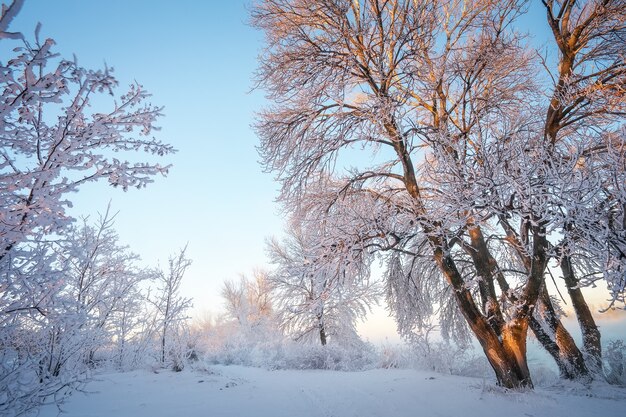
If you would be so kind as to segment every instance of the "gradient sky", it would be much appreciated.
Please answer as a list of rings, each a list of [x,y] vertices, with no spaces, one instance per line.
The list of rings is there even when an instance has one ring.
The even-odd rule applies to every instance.
[[[100,184],[89,184],[70,197],[74,204],[73,215],[97,214],[104,211],[110,199],[114,210],[119,210],[116,226],[122,241],[127,244],[148,264],[165,263],[169,255],[188,243],[188,255],[194,262],[185,279],[184,294],[195,298],[195,310],[218,310],[222,307],[218,294],[222,280],[246,273],[265,263],[264,242],[266,237],[280,232],[283,224],[274,201],[276,186],[271,175],[262,173],[255,147],[257,140],[250,128],[254,112],[263,105],[263,93],[250,91],[262,36],[247,25],[247,9],[243,2],[117,0],[99,1],[59,0],[28,0],[10,28],[32,39],[37,21],[42,23],[41,38],[52,37],[57,43],[56,51],[70,58],[75,53],[80,64],[88,68],[102,68],[104,61],[113,68],[122,88],[136,80],[153,94],[152,103],[165,106],[157,137],[173,145],[179,152],[165,160],[174,165],[167,178],[159,178],[145,189],[125,192]]]
[[[250,274],[255,267],[265,267],[265,238],[280,233],[283,227],[283,216],[274,200],[278,186],[270,175],[262,172],[255,147],[258,142],[250,127],[256,112],[265,104],[262,92],[251,92],[253,75],[262,43],[262,34],[247,26],[249,1],[135,0],[88,1],[84,0],[26,0],[24,7],[10,28],[32,39],[37,21],[42,23],[41,38],[52,37],[57,43],[56,51],[68,58],[75,54],[80,64],[88,68],[101,68],[104,62],[113,67],[122,88],[136,80],[153,94],[152,103],[165,106],[158,138],[173,145],[179,152],[166,159],[174,166],[167,178],[159,178],[146,189],[125,192],[100,184],[90,184],[69,198],[74,202],[73,215],[93,215],[105,211],[110,200],[114,211],[119,211],[115,225],[122,242],[129,245],[148,265],[165,264],[168,256],[188,243],[188,255],[194,262],[184,279],[183,294],[194,298],[194,313],[219,312],[223,306],[219,294],[223,279],[236,279],[240,273]],[[363,330],[366,336],[376,341],[386,337],[395,340],[395,326],[381,307]],[[536,8],[523,19],[538,46],[547,32],[542,11]]]

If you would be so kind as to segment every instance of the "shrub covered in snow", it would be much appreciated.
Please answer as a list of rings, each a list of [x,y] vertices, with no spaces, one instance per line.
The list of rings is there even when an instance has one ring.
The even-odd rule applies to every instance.
[[[626,386],[626,345],[623,340],[611,340],[605,348],[604,356],[606,373],[607,373],[607,380],[612,384],[621,385]]]

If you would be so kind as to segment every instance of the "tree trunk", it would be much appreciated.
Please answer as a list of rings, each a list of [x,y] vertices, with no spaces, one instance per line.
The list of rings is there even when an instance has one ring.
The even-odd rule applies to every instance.
[[[468,252],[472,258],[475,266],[478,277],[478,284],[481,297],[483,311],[490,325],[494,330],[498,336],[502,336],[502,329],[505,323],[496,294],[494,283],[494,271],[495,267],[484,237],[480,228],[476,226],[469,228],[468,233],[471,240],[471,246]]]
[[[324,346],[327,344],[327,337],[324,324],[323,315],[319,315],[318,318],[319,333],[321,345]]]
[[[319,332],[321,345],[324,346],[327,344],[327,340],[325,330],[323,325],[320,325],[320,328]]]
[[[537,306],[529,318],[529,325],[537,339],[553,358],[557,364],[562,378],[570,379],[585,378],[589,375],[588,369],[585,365],[582,354],[569,333],[558,318],[552,304],[546,286],[542,283],[536,302]],[[507,234],[515,248],[523,247],[506,222],[501,219],[503,226],[508,229]],[[533,260],[518,249],[519,256],[528,272],[533,270]],[[504,277],[496,275],[503,294],[508,294],[510,289]],[[516,298],[509,298],[511,302],[519,302]],[[547,259],[544,250],[543,259]],[[548,243],[543,238],[544,246]]]
[[[165,359],[166,341],[165,330],[164,328],[163,333],[161,339],[161,364],[163,364],[165,363]]]
[[[582,354],[571,335],[563,325],[557,316],[548,294],[547,290],[544,285],[541,291],[537,307],[535,310],[535,315],[531,318],[530,325],[538,340],[551,355],[556,362],[562,378],[569,379],[584,379],[589,377],[589,371],[586,365]]]
[[[487,317],[481,313],[465,283],[450,253],[448,243],[437,234],[437,224],[424,224],[424,231],[429,237],[429,241],[433,250],[433,257],[440,270],[454,291],[458,306],[475,336],[481,345],[486,356],[496,375],[498,385],[513,389],[533,387],[527,364],[526,351],[526,339],[529,317],[536,298],[546,265],[545,248],[547,244],[545,237],[534,239],[534,252],[538,260],[529,277],[529,283],[526,287],[523,306],[519,309],[518,316],[506,323],[498,323],[496,310],[491,311],[499,304],[490,305],[490,290],[488,286],[484,287],[485,297],[485,309],[494,314],[491,324]],[[393,146],[403,166],[405,186],[409,194],[418,205],[418,212],[425,212],[410,156],[394,121],[384,124],[389,136],[393,141]],[[474,232],[473,241],[484,251],[474,260],[475,268],[479,273],[491,270],[490,263],[491,258],[479,228],[469,228]],[[502,329],[502,341],[495,330]],[[493,275],[490,274],[491,286],[493,290]]]
[[[527,387],[532,388],[532,383],[527,362],[527,343],[528,319],[519,317],[509,320],[503,328],[502,335],[502,344],[506,355],[510,362],[515,365],[513,369],[517,374],[516,376],[520,382],[520,387]]]
[[[526,351],[526,337],[528,325],[527,318],[521,317],[515,318],[506,323],[502,328],[502,341],[498,336],[485,316],[481,314],[463,280],[451,256],[445,255],[441,247],[436,246],[434,257],[440,269],[454,290],[458,305],[468,324],[481,345],[488,360],[496,375],[498,385],[508,388],[516,389],[521,388],[532,388],[533,386],[527,364]]]
[[[581,330],[583,342],[583,349],[586,355],[587,365],[590,371],[596,374],[602,374],[602,362],[601,335],[590,310],[578,285],[578,281],[575,276],[569,256],[563,256],[560,264],[564,280]]]

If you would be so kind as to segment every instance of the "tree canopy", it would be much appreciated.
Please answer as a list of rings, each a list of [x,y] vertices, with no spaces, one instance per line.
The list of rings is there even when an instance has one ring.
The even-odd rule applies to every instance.
[[[272,103],[259,114],[256,126],[264,167],[275,174],[282,185],[280,200],[294,215],[320,222],[332,217],[337,238],[358,236],[350,242],[352,252],[379,253],[386,261],[389,298],[401,327],[414,328],[435,309],[449,311],[440,315],[445,320],[460,314],[481,345],[501,384],[508,387],[533,386],[525,355],[528,327],[556,360],[564,378],[587,378],[600,373],[600,335],[580,288],[604,279],[614,304],[624,302],[626,259],[626,158],[624,137],[626,4],[622,0],[544,1],[539,6],[526,1],[264,0],[253,7],[252,22],[265,33],[266,46],[260,57],[257,81]],[[557,301],[551,296],[547,283],[553,274],[551,264],[559,268],[585,338],[581,351],[560,321]],[[556,60],[549,60],[531,48],[518,22],[528,7],[541,7],[553,37],[547,41]],[[351,166],[346,154],[368,155]]]

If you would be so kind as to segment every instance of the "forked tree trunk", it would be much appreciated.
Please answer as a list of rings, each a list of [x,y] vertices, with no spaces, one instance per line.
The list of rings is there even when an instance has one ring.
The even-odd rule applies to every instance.
[[[497,334],[486,318],[480,311],[476,305],[469,290],[465,286],[461,276],[455,265],[454,261],[449,255],[445,256],[443,251],[436,247],[434,257],[442,273],[453,288],[457,303],[470,328],[478,340],[489,362],[495,373],[498,385],[508,388],[516,389],[533,387],[527,364],[526,351],[526,340],[528,325],[528,320],[524,317],[518,317],[508,321],[502,328],[501,339]]]
[[[571,335],[563,325],[555,311],[544,283],[542,284],[536,302],[537,306],[529,317],[529,326],[540,343],[553,358],[559,369],[562,378],[570,379],[589,378],[589,372],[584,360],[583,356]],[[518,249],[518,254],[527,272],[531,271],[533,267],[532,259],[525,253],[519,249],[523,246],[513,233],[509,226],[507,233],[514,247]],[[510,288],[503,276],[498,281],[503,294],[509,294]],[[492,268],[497,268],[494,260]],[[514,298],[510,302],[517,302],[518,300]]]
[[[490,322],[477,306],[460,273],[450,253],[447,242],[436,233],[437,225],[424,225],[424,231],[429,238],[433,252],[433,257],[440,270],[454,291],[458,306],[469,326],[481,345],[486,356],[496,375],[498,385],[513,389],[533,387],[527,364],[526,351],[526,340],[528,325],[528,318],[532,313],[531,307],[536,299],[547,261],[545,251],[547,244],[544,234],[534,233],[541,238],[534,239],[533,251],[537,259],[536,263],[530,274],[529,283],[526,288],[523,308],[519,308],[518,315],[505,323]],[[411,159],[403,141],[394,139],[401,137],[394,121],[384,124],[390,138],[394,138],[393,145],[402,164],[404,181],[408,193],[418,204],[419,212],[425,212]],[[471,228],[473,243],[480,247],[481,255],[474,260],[476,271],[485,272],[490,270],[490,257],[479,227]],[[490,301],[489,287],[485,287],[485,299]],[[492,307],[488,301],[485,306],[489,311]],[[501,336],[495,331],[501,329]]]

